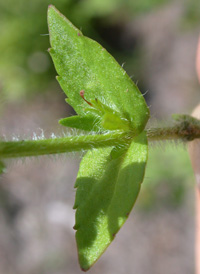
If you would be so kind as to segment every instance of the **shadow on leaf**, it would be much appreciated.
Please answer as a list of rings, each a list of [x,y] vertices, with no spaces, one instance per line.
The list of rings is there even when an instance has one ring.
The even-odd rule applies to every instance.
[[[118,157],[113,159],[111,155],[112,148],[94,150],[87,153],[82,161],[75,187],[77,187],[76,199],[74,208],[77,208],[75,229],[77,230],[76,235],[80,263],[83,269],[87,269],[96,261],[109,245],[120,228],[126,220],[135,202],[139,192],[141,183],[143,180],[147,156],[147,143],[145,133],[135,139],[130,145],[126,152]]]

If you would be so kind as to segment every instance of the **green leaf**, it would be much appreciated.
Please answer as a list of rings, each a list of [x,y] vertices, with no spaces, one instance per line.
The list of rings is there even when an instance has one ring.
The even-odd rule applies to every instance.
[[[89,151],[82,160],[78,174],[76,183],[77,191],[74,208],[76,208],[76,223],[74,228],[77,230],[76,235],[80,264],[82,269],[86,270],[90,268],[102,254],[114,238],[116,234],[127,218],[137,198],[144,175],[147,158],[147,140],[145,132],[136,137],[126,149],[122,148],[123,154],[118,153],[118,157],[111,157],[113,147]]]
[[[64,118],[60,120],[59,121],[60,124],[66,126],[66,127],[70,127],[79,129],[87,131],[95,131],[99,132],[102,129],[103,131],[103,128],[100,127],[100,122],[101,122],[99,118],[92,115],[79,116],[75,115],[77,116],[73,116],[65,118]]]
[[[84,90],[87,101],[90,102],[97,99],[106,106],[105,113],[100,115],[104,121],[102,125],[110,127],[110,116],[108,109],[112,110],[113,115],[119,116],[122,122],[118,123],[119,129],[127,129],[126,122],[129,121],[129,126],[132,132],[137,135],[143,130],[149,117],[149,111],[142,95],[137,87],[123,69],[107,51],[100,45],[96,42],[86,37],[69,21],[51,5],[48,10],[48,21],[49,27],[51,48],[49,51],[54,63],[56,70],[59,75],[57,78],[62,88],[68,97],[67,101],[74,109],[78,114],[84,116],[88,114],[94,115],[94,107],[87,104],[80,95],[80,91]]]
[[[76,183],[77,190],[74,208],[77,208],[75,229],[77,230],[76,235],[80,264],[83,270],[87,270],[103,253],[127,218],[136,200],[144,174],[147,158],[147,140],[146,135],[143,131],[149,117],[149,111],[141,93],[123,69],[106,50],[96,42],[86,37],[51,5],[48,11],[48,18],[51,48],[49,51],[58,74],[57,78],[62,88],[68,97],[66,101],[74,108],[78,115],[60,120],[63,125],[90,131],[121,130],[127,134],[127,142],[115,146],[89,151],[82,160]]]

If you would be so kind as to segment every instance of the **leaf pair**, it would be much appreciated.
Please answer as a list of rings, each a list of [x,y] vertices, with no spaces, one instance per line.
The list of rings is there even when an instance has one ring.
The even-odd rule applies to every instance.
[[[121,145],[91,150],[82,159],[75,186],[77,189],[75,205],[76,210],[76,222],[75,226],[80,265],[83,270],[87,270],[96,261],[111,242],[116,234],[127,218],[136,200],[144,174],[147,157],[147,140],[144,128],[149,117],[149,111],[142,95],[137,87],[110,54],[96,42],[86,37],[51,5],[48,11],[48,18],[51,48],[49,51],[59,76],[57,78],[60,85],[68,97],[66,101],[72,106],[78,115],[63,119],[59,122],[66,126],[101,133],[116,131],[122,131],[127,133],[127,142],[122,141]]]

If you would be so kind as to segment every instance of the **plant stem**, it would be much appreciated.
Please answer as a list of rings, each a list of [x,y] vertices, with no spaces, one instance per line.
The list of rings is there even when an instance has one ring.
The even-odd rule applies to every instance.
[[[32,140],[10,141],[0,142],[0,159],[6,158],[27,157],[53,154],[57,154],[75,151],[87,150],[93,148],[111,146],[121,144],[127,140],[126,134],[123,132],[114,132],[109,134],[89,135],[85,135],[73,136],[61,138],[46,139],[40,140]]]
[[[0,141],[0,159],[8,158],[25,157],[45,155],[65,153],[75,151],[88,150],[92,148],[96,148],[112,146],[121,145],[130,141],[135,135],[126,132],[118,131],[113,131],[105,134],[87,135],[82,135],[59,138],[36,140],[7,141]],[[200,121],[190,116],[186,115],[179,115],[174,118],[177,120],[177,124],[173,126],[160,128],[162,127],[148,129],[146,130],[147,136],[149,141],[161,140],[178,139],[189,141],[200,137]]]
[[[174,140],[179,139],[185,141],[191,141],[195,139],[200,138],[200,120],[197,119],[189,115],[173,115],[174,120],[176,120],[176,124],[170,127],[163,127],[153,128],[147,129],[147,136],[149,141],[170,140]]]

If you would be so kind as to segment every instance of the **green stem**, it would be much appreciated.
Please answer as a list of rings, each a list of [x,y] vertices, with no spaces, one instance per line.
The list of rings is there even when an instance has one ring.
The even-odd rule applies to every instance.
[[[57,154],[75,151],[88,150],[92,148],[111,146],[121,144],[126,141],[127,138],[125,132],[113,132],[113,133],[97,135],[88,135],[72,136],[63,138],[59,138],[39,140],[32,140],[12,141],[0,142],[0,159],[6,158],[27,157],[53,154]]]
[[[118,131],[113,131],[110,133],[104,134],[72,136],[63,138],[59,138],[39,140],[32,140],[10,141],[0,141],[0,159],[8,158],[25,157],[45,155],[65,153],[75,151],[88,150],[92,148],[108,147],[109,146],[121,145],[130,141],[133,136],[132,136],[126,132]],[[170,127],[165,127],[151,128],[146,130],[147,136],[149,141],[161,140],[178,139],[189,141],[200,137],[200,121],[190,116],[186,115],[177,115],[174,117],[178,124]]]

